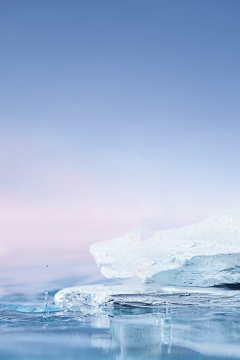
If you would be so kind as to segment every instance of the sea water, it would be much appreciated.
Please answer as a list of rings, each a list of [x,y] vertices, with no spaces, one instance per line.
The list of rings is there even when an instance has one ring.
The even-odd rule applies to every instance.
[[[151,292],[148,288],[145,294],[139,293],[134,302],[131,293],[125,295],[115,289],[117,285],[118,289],[123,285],[114,280],[108,280],[99,275],[97,269],[82,272],[82,266],[59,263],[58,265],[49,265],[48,270],[40,266],[31,267],[1,268],[0,285],[0,360],[25,360],[42,359],[46,360],[107,359],[131,360],[136,359],[240,359],[240,292],[238,288],[212,287],[202,289],[188,288],[166,288],[155,291],[155,303]],[[105,301],[104,305],[93,306],[85,304],[73,304],[70,300],[63,303],[54,302],[54,296],[62,289],[70,286],[77,288],[85,289],[85,297],[87,287],[97,288],[95,284],[114,290],[109,292],[109,304]],[[135,284],[127,284],[134,290]]]

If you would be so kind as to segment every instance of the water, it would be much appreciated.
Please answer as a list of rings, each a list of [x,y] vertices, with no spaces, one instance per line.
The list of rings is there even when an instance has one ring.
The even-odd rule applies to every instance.
[[[187,296],[193,300],[183,301],[178,299],[185,299],[181,295],[159,305],[149,306],[145,304],[115,301],[115,305],[110,308],[102,308],[99,313],[84,310],[80,308],[55,305],[53,301],[54,295],[61,289],[67,286],[86,285],[98,283],[109,285],[112,281],[106,280],[95,270],[83,272],[81,266],[68,265],[49,266],[47,270],[40,267],[2,268],[0,282],[0,360],[28,360],[39,359],[50,360],[100,359],[137,360],[150,359],[240,359],[240,294],[239,290],[216,289],[218,299],[204,291],[204,297],[197,293]]]
[[[50,316],[48,306],[48,292],[45,292],[45,309],[44,314],[42,318],[42,321],[54,321],[54,319]]]

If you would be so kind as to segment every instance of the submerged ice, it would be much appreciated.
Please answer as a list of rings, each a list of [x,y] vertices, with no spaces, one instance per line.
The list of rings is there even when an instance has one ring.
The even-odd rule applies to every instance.
[[[122,279],[137,276],[145,282],[151,280],[163,285],[186,286],[210,286],[226,284],[240,283],[240,208],[219,212],[211,216],[205,220],[193,225],[176,229],[156,231],[152,236],[142,242],[140,232],[134,232],[118,238],[93,244],[90,247],[90,251],[94,258],[102,274],[108,278],[118,278]]]

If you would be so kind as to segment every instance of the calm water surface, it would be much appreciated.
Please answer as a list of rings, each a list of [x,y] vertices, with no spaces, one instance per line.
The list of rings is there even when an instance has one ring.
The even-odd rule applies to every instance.
[[[56,306],[53,301],[54,294],[59,290],[67,286],[101,283],[112,283],[103,279],[97,270],[83,268],[78,265],[67,265],[20,267],[2,267],[0,274],[0,359],[28,360],[39,359],[49,360],[102,359],[117,359],[121,360],[144,359],[240,359],[240,305],[228,306],[215,306],[213,302],[212,306],[181,306],[174,304],[153,308],[145,308],[130,306],[119,306],[109,313],[103,311],[100,315],[92,315],[67,309],[63,307]],[[51,320],[43,320],[45,308],[45,291],[49,291],[48,307]]]

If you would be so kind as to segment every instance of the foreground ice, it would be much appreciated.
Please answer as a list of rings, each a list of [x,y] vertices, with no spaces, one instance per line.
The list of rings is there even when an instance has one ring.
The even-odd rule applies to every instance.
[[[215,288],[208,289],[200,288],[187,288],[163,287],[157,291],[144,285],[139,285],[135,286],[128,284],[110,286],[106,286],[99,284],[78,286],[66,288],[57,292],[54,298],[55,305],[62,306],[75,310],[79,310],[85,314],[98,314],[105,310],[112,310],[120,307],[144,309],[151,308],[160,308],[163,306],[177,306],[184,307],[188,306],[207,307],[213,306],[215,307],[230,307],[239,306],[240,302],[240,292],[238,291]]]
[[[193,225],[176,229],[156,231],[152,236],[142,242],[140,238],[140,233],[136,232],[114,239],[93,244],[90,247],[90,251],[94,258],[102,274],[108,278],[128,278],[136,275],[145,282],[151,279],[163,285],[186,286],[202,286],[202,287],[226,284],[240,283],[240,208],[219,212],[211,216],[205,220]]]

